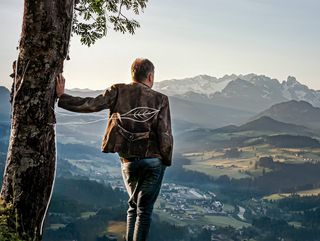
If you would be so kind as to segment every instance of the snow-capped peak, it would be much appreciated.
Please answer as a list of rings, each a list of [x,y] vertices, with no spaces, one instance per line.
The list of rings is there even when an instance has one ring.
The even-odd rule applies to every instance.
[[[220,91],[231,81],[238,77],[235,75],[226,75],[222,78],[218,78],[206,75],[199,75],[192,78],[166,80],[159,82],[154,82],[154,88],[159,91],[165,93],[169,95],[182,95],[189,92],[194,92],[200,94],[204,94],[208,96],[218,91]]]
[[[286,81],[280,81],[264,75],[259,75],[252,73],[244,75],[225,75],[220,78],[218,78],[206,75],[199,75],[192,78],[166,80],[159,82],[155,82],[154,88],[159,91],[169,95],[183,96],[193,98],[191,94],[194,93],[207,96],[208,100],[219,96],[229,98],[240,98],[245,97],[251,99],[254,101],[258,99],[261,101],[269,101],[274,102],[288,100],[304,100],[316,106],[320,106],[320,91],[316,91],[308,88],[307,86],[299,83],[294,76],[289,76]]]

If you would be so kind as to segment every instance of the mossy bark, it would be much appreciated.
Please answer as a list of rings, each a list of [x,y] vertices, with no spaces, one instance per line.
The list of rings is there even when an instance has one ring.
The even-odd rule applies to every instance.
[[[15,229],[22,240],[41,240],[43,222],[51,195],[54,178],[56,157],[54,104],[55,100],[55,76],[63,71],[63,61],[67,58],[69,45],[73,13],[74,0],[25,0],[22,31],[19,47],[19,55],[15,65],[15,71],[12,97],[12,116],[11,131],[8,155],[1,193],[4,202],[12,204],[15,212]]]

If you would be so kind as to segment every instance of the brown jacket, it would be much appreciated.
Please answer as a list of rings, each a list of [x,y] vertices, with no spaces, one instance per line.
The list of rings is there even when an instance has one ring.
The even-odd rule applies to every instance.
[[[100,111],[104,109],[109,109],[108,124],[102,142],[102,152],[117,152],[122,157],[128,158],[131,157],[160,157],[165,165],[170,166],[172,162],[173,138],[172,136],[169,100],[167,96],[158,92],[139,82],[132,82],[129,84],[114,84],[103,93],[94,98],[90,97],[83,98],[79,97],[74,97],[64,93],[59,99],[58,106],[70,111],[86,113]]]

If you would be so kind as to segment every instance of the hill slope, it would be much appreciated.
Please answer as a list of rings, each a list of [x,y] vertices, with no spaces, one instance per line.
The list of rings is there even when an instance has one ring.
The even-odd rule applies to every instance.
[[[320,108],[312,106],[311,104],[305,101],[301,101],[291,100],[291,101],[279,103],[272,106],[268,109],[260,113],[256,116],[250,119],[255,119],[264,116],[268,116],[276,120],[284,122],[298,125],[302,125],[311,128],[320,130]]]
[[[9,121],[10,117],[10,114],[11,108],[9,100],[10,100],[10,91],[6,88],[2,86],[0,86],[0,122],[5,122]]]
[[[309,140],[313,147],[316,140],[314,137],[318,139],[320,138],[320,133],[303,126],[281,122],[268,117],[262,116],[262,117],[239,126],[231,125],[215,129],[208,129],[200,128],[188,131],[176,137],[176,146],[178,150],[187,150],[189,149],[194,151],[198,150],[202,150],[225,147],[232,147],[263,143],[268,144],[273,144],[274,140],[278,140],[291,143],[293,139],[297,139],[296,143],[302,143],[302,140]],[[197,140],[197,142],[190,142],[190,140]],[[283,143],[284,146],[287,143]]]

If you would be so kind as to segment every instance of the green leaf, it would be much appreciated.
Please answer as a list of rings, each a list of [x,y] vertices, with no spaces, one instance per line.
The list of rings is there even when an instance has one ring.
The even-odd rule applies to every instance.
[[[99,39],[103,38],[107,34],[107,30],[110,26],[116,31],[123,33],[127,33],[134,34],[136,30],[141,25],[136,20],[127,18],[123,12],[125,10],[127,15],[133,15],[129,13],[133,13],[135,15],[139,15],[146,7],[147,0],[80,0],[76,6],[76,11],[74,15],[72,31],[75,34],[80,36],[81,43],[90,47],[93,44]]]

